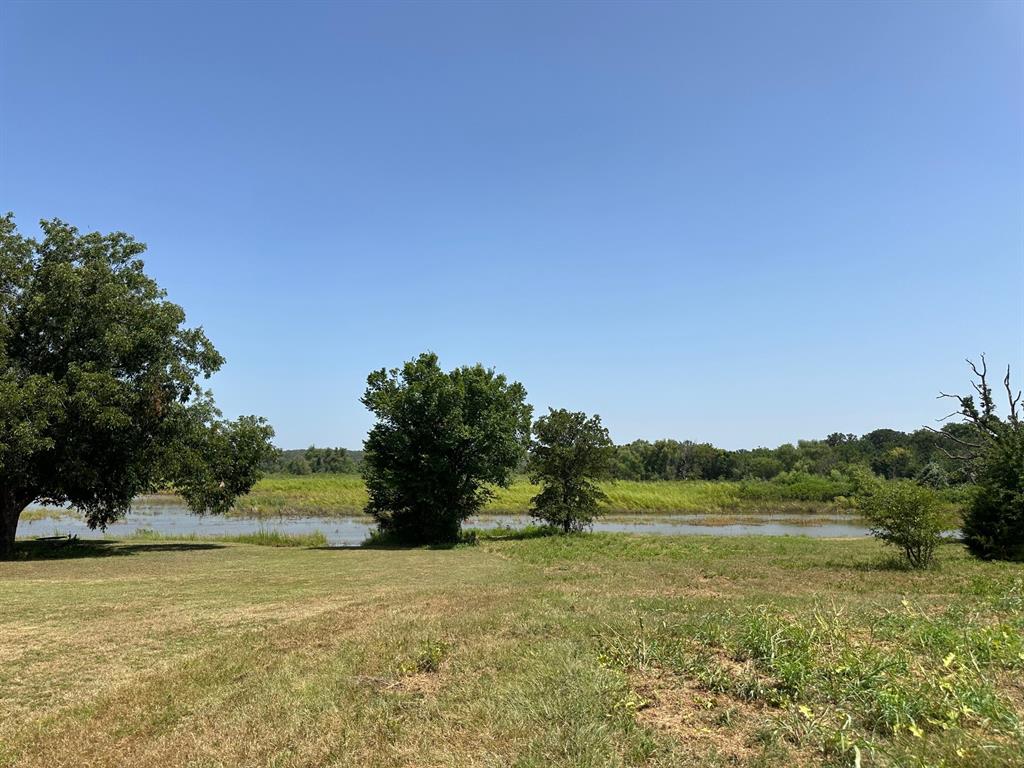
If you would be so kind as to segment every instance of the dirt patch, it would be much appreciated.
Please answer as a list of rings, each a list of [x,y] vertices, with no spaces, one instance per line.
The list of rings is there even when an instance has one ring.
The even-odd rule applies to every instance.
[[[395,692],[406,693],[424,696],[434,695],[444,687],[445,680],[443,675],[436,673],[414,673],[395,678],[365,675],[356,676],[354,680],[361,685],[382,692]]]
[[[665,670],[649,669],[629,673],[630,684],[642,701],[637,708],[637,721],[669,737],[675,743],[678,756],[697,765],[711,762],[733,765],[748,765],[760,760],[765,753],[765,742],[758,737],[758,732],[771,726],[773,718],[769,707],[703,689],[696,681]],[[814,764],[813,755],[798,753],[789,744],[786,764],[797,766]]]
[[[402,692],[425,696],[428,695],[435,695],[443,686],[444,681],[442,676],[436,673],[418,673],[405,676],[396,681],[392,688]]]
[[[749,704],[735,701],[725,695],[706,692],[693,681],[659,670],[630,674],[631,685],[644,702],[637,712],[638,721],[673,736],[694,758],[714,754],[735,761],[747,762],[761,751],[750,744],[750,723],[764,719],[764,713]]]

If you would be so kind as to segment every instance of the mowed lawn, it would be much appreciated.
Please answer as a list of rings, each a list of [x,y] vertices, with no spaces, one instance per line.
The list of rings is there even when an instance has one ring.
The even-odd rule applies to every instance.
[[[937,570],[917,573],[895,569],[875,542],[788,538],[680,538],[594,535],[489,541],[447,549],[305,549],[208,542],[123,542],[67,550],[70,556],[0,563],[0,764],[26,766],[609,766],[854,765],[1024,765],[1024,567],[971,561],[957,544],[941,548]]]

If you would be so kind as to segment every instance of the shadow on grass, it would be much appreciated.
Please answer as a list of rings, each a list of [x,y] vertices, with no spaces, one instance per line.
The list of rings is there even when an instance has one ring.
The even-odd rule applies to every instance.
[[[535,539],[559,536],[572,536],[586,533],[588,531],[572,531],[566,532],[555,526],[547,526],[529,525],[521,528],[470,529],[466,534],[474,536],[474,541],[515,541]]]
[[[14,551],[8,562],[129,556],[142,553],[159,552],[176,552],[221,549],[222,545],[214,543],[179,542],[169,543],[125,543],[112,539],[95,540],[91,539],[54,539],[50,540],[20,540],[16,542]]]
[[[447,550],[473,543],[468,541],[463,541],[444,543],[422,544],[415,544],[395,542],[368,541],[361,544],[347,545],[329,545],[305,548],[316,551],[396,551],[427,550]]]
[[[894,550],[890,550],[869,560],[849,564],[848,567],[861,571],[889,571],[911,573],[927,573],[941,569],[942,565],[940,555],[952,547],[962,547],[963,543],[960,538],[948,537],[941,541],[931,562],[923,567],[916,567],[910,564],[908,559]]]
[[[910,573],[920,570],[912,567],[909,562],[897,555],[890,556],[880,556],[870,560],[857,562],[853,563],[848,566],[854,570],[868,572],[886,571]]]
[[[457,547],[470,546],[486,541],[511,541],[532,539],[563,535],[562,529],[546,526],[528,526],[518,529],[509,528],[471,529],[464,530],[457,541],[419,544],[395,538],[374,531],[367,540],[357,545],[342,545],[311,547],[311,549],[334,551],[359,550],[390,551],[429,550],[449,550]],[[566,535],[576,535],[576,531]]]

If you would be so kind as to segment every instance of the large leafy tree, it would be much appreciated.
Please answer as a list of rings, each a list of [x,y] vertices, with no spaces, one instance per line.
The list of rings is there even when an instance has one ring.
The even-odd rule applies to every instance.
[[[145,273],[140,257],[146,247],[125,233],[83,233],[59,220],[43,221],[41,241],[18,234],[12,214],[0,217],[0,557],[11,554],[20,513],[33,501],[75,505],[91,527],[104,527],[127,512],[134,495],[172,483],[195,511],[223,512],[258,479],[258,467],[269,453],[272,430],[262,419],[246,416],[234,422],[223,421],[209,393],[200,386],[224,361],[200,328],[187,328],[182,308],[166,300],[164,291]]]
[[[363,471],[369,495],[366,511],[375,518],[382,533],[408,543],[437,543],[457,540],[462,522],[478,511],[493,494],[492,486],[506,486],[525,454],[532,414],[523,386],[481,365],[459,367],[447,373],[440,368],[436,354],[426,352],[398,369],[372,371],[362,401],[378,420],[366,439]]]
[[[549,409],[549,413],[537,420],[533,427],[534,438],[531,444],[528,468],[531,481],[543,484],[542,491],[532,499],[532,515],[567,532],[580,529],[590,524],[599,511],[599,503],[607,497],[593,481],[610,476],[615,447],[598,415],[588,418],[586,413]]]

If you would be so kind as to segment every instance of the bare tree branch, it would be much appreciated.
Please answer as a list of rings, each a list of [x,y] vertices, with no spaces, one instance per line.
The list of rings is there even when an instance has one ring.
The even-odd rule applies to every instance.
[[[956,437],[955,436],[941,430],[937,430],[932,427],[925,425],[924,429],[949,439],[958,444],[966,447],[978,449],[982,448],[982,445],[968,442]]]
[[[963,456],[957,455],[952,453],[942,446],[941,445],[937,447],[949,458],[958,461],[963,462],[967,462],[971,461],[971,456]]]
[[[980,356],[982,364],[982,371],[979,372],[974,362],[968,358],[966,361],[972,369],[975,375],[979,377],[983,382],[987,373],[987,365],[984,352]]]
[[[1020,401],[1022,392],[1019,389],[1015,398],[1013,394],[1010,381],[1010,367],[1008,364],[1006,374],[1003,381],[1009,403],[1009,418],[1011,422],[1016,423],[1020,420],[1017,411],[1019,401]]]

